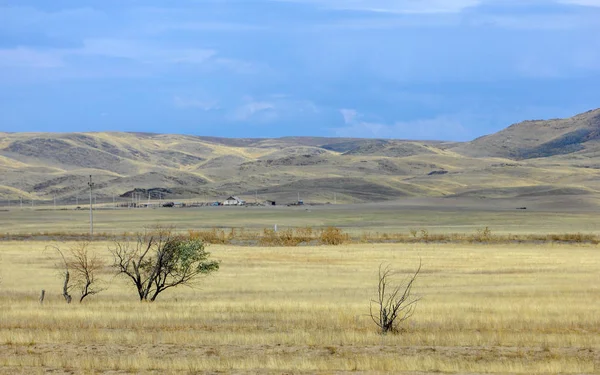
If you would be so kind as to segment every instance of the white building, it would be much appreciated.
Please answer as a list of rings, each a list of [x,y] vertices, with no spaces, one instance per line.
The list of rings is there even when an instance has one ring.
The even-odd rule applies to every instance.
[[[241,206],[245,205],[246,202],[235,196],[230,196],[230,197],[226,199],[223,203],[224,206]]]

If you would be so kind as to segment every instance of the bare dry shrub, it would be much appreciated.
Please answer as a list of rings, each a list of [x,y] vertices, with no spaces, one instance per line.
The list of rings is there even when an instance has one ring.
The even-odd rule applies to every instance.
[[[394,333],[399,332],[399,325],[403,322],[412,317],[416,309],[416,305],[420,298],[412,296],[412,287],[421,269],[421,261],[417,270],[412,276],[407,277],[404,281],[399,284],[395,285],[393,278],[398,274],[393,271],[389,265],[384,267],[380,264],[378,278],[378,290],[376,299],[371,300],[370,307],[370,316],[379,329],[381,334],[385,334],[389,332]]]
[[[428,230],[426,229],[421,229],[420,233],[420,237],[422,241],[427,242],[431,241],[430,240],[430,235]]]
[[[312,227],[308,226],[304,227],[301,227],[296,229],[296,236],[298,239],[300,243],[304,242],[308,243],[314,239],[314,232]]]
[[[477,242],[490,242],[494,239],[493,238],[492,232],[490,228],[486,226],[486,227],[481,229],[477,229],[477,231],[475,235],[471,238],[472,241]]]
[[[263,246],[278,246],[280,243],[279,237],[277,232],[273,229],[265,228],[262,235],[259,240],[259,244]]]
[[[340,228],[334,227],[327,227],[321,231],[320,236],[320,240],[323,244],[330,245],[339,245],[349,241],[350,239],[349,235],[343,232]]]
[[[200,240],[205,243],[214,244],[224,244],[228,243],[228,236],[226,236],[225,231],[217,228],[214,228],[210,230],[199,230],[201,231],[189,230],[188,233],[190,239],[195,240]],[[233,233],[235,233],[232,228]]]
[[[53,249],[58,252],[62,260],[57,267],[61,270],[60,275],[63,280],[63,296],[68,304],[72,301],[71,291],[76,290],[79,295],[80,304],[86,297],[97,294],[106,289],[103,285],[103,283],[98,277],[105,265],[95,252],[91,252],[89,248],[89,242],[81,242],[72,246],[64,253],[59,246],[52,245],[45,247]]]

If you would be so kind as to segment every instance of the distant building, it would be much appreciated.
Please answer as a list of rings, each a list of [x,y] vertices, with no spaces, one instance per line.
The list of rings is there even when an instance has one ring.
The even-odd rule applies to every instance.
[[[270,200],[268,200],[265,202],[267,206],[276,206],[276,201]]]
[[[223,203],[224,206],[242,206],[246,204],[247,203],[243,200],[235,196],[230,196],[230,197],[226,199]]]

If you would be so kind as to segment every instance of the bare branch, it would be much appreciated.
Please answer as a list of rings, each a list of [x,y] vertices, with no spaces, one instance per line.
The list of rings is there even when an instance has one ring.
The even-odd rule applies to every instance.
[[[389,265],[384,268],[382,263],[379,267],[377,299],[371,300],[369,308],[370,316],[373,321],[379,328],[382,334],[389,332],[397,332],[398,325],[411,317],[414,313],[417,303],[421,298],[411,296],[414,283],[421,270],[422,262],[420,261],[418,268],[412,276],[407,279],[407,282],[391,287],[391,292],[386,292],[395,274]]]
[[[80,293],[79,303],[81,302],[88,296],[97,294],[104,290],[97,276],[105,265],[95,253],[89,253],[89,242],[82,242],[70,247],[67,255],[57,246],[46,246],[60,253],[64,270],[61,274],[64,278],[63,289],[63,296],[69,304],[72,299],[70,292],[74,289]]]
[[[64,279],[63,288],[63,292],[62,294],[68,304],[71,304],[72,298],[69,292],[71,288],[69,284],[70,279],[69,266],[67,261],[63,253],[59,247],[52,245],[48,245],[45,250],[52,249],[59,253],[62,259],[64,267],[64,272],[61,273],[61,275]]]

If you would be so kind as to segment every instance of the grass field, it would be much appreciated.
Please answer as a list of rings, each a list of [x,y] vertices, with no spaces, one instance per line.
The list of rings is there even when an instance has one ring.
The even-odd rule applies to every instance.
[[[81,304],[66,305],[60,296],[61,282],[52,266],[56,260],[52,253],[44,252],[46,242],[34,241],[0,241],[0,373],[111,373],[327,373],[517,373],[521,374],[548,373],[579,374],[600,373],[600,251],[595,245],[484,245],[420,244],[408,245],[372,244],[288,248],[264,247],[210,246],[213,256],[223,262],[220,271],[204,280],[201,289],[174,289],[152,304],[136,302],[135,294],[121,278],[113,279],[108,269],[104,277],[110,285],[109,289]],[[416,312],[401,334],[381,336],[368,316],[369,300],[375,292],[378,265],[385,261],[406,274],[414,270],[421,259],[424,267],[414,289],[422,298]],[[95,242],[94,249],[107,256],[107,242]],[[37,300],[41,288],[47,291],[46,302],[41,306]]]
[[[224,207],[100,210],[94,212],[95,229],[97,233],[117,234],[140,231],[146,226],[159,224],[174,225],[182,231],[206,228],[242,228],[252,230],[260,230],[277,226],[282,229],[293,227],[317,227],[336,226],[353,235],[359,235],[364,232],[409,233],[410,229],[425,229],[432,233],[472,233],[487,226],[495,233],[510,234],[537,234],[582,232],[600,234],[600,225],[597,220],[599,207],[595,201],[574,199],[569,196],[546,201],[531,199],[527,201],[511,199],[484,200],[476,199],[413,199],[375,204],[312,206],[296,207]],[[43,210],[19,209],[14,207],[10,210],[0,212],[0,234],[56,232],[85,233],[89,231],[89,212],[85,210]],[[527,206],[528,210],[515,210],[522,206]]]

